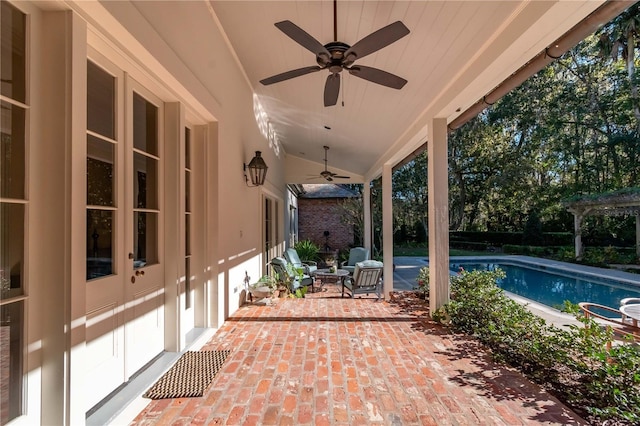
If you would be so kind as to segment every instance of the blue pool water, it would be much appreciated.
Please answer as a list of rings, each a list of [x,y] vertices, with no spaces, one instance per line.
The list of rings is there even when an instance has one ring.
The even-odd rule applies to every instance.
[[[507,275],[497,283],[500,288],[515,294],[548,306],[556,308],[561,307],[565,300],[575,303],[584,302],[598,303],[606,306],[619,307],[621,299],[628,297],[640,297],[640,286],[636,287],[622,283],[617,283],[613,280],[599,281],[593,278],[573,277],[568,274],[553,271],[548,269],[540,270],[522,265],[515,265],[504,263],[489,263],[483,264],[475,263],[457,262],[450,265],[451,270],[457,272],[462,266],[466,271],[479,270],[494,270],[499,267]]]

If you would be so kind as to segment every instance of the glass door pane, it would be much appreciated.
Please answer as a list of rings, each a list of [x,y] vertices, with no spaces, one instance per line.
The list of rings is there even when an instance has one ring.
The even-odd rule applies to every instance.
[[[158,108],[138,94],[133,93],[133,181],[134,229],[134,269],[158,263],[158,232],[159,196],[158,192],[159,172],[158,143]]]
[[[115,138],[116,118],[116,78],[94,63],[87,61],[87,201],[86,236],[86,279],[89,280],[115,274],[114,264],[115,250],[114,239],[116,223],[114,219],[117,207],[115,196],[115,189],[117,173],[115,160],[117,145]]]
[[[24,273],[26,266],[25,240],[28,227],[26,222],[28,210],[26,164],[27,141],[26,137],[29,102],[27,98],[27,34],[26,15],[7,1],[1,1],[0,9],[0,92],[4,99],[0,103],[0,302],[0,397],[0,424],[7,424],[23,414],[25,407],[23,399],[26,394],[24,383],[25,347],[25,305],[29,302],[24,290],[27,286]]]
[[[25,199],[25,136],[26,112],[24,108],[2,101],[0,107],[0,197],[4,198]]]

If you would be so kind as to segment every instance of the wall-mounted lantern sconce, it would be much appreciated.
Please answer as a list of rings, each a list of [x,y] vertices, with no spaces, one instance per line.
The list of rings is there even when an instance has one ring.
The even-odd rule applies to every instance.
[[[264,184],[268,167],[261,156],[261,151],[256,151],[254,156],[247,166],[247,164],[243,164],[243,169],[245,173],[245,179],[248,187],[248,180],[246,173],[248,169],[252,186],[259,186]]]

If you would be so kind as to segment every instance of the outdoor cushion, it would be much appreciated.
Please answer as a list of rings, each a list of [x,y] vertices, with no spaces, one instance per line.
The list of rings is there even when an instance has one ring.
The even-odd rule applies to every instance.
[[[349,258],[347,262],[342,262],[341,269],[348,270],[352,275],[354,272],[356,263],[364,261],[369,259],[369,250],[363,247],[355,247],[350,250]]]
[[[309,275],[313,275],[317,270],[317,263],[313,261],[306,260],[302,261],[299,256],[295,248],[288,248],[285,252],[285,257],[293,266],[297,267],[301,267],[305,269],[305,273]]]

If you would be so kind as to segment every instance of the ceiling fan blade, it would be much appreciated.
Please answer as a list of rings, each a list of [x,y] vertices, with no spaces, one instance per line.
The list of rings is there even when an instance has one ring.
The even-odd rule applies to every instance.
[[[297,77],[311,73],[319,71],[324,68],[317,66],[310,66],[303,68],[292,70],[279,74],[260,80],[260,83],[264,85],[268,85],[276,83]]]
[[[324,95],[324,107],[332,106],[336,104],[338,99],[340,87],[340,74],[330,74],[327,78],[325,86]]]
[[[349,65],[355,61],[379,50],[393,43],[411,32],[401,21],[397,21],[370,34],[358,42],[346,51],[344,55],[345,61],[345,65]]]
[[[273,24],[288,36],[299,44],[318,56],[327,58],[327,62],[331,56],[328,50],[318,41],[291,21],[286,20]]]
[[[401,89],[408,81],[398,76],[376,68],[358,65],[348,69],[350,74],[363,79],[388,87],[396,89]]]
[[[332,176],[333,178],[344,179],[350,179],[350,177],[349,176],[333,175]]]

